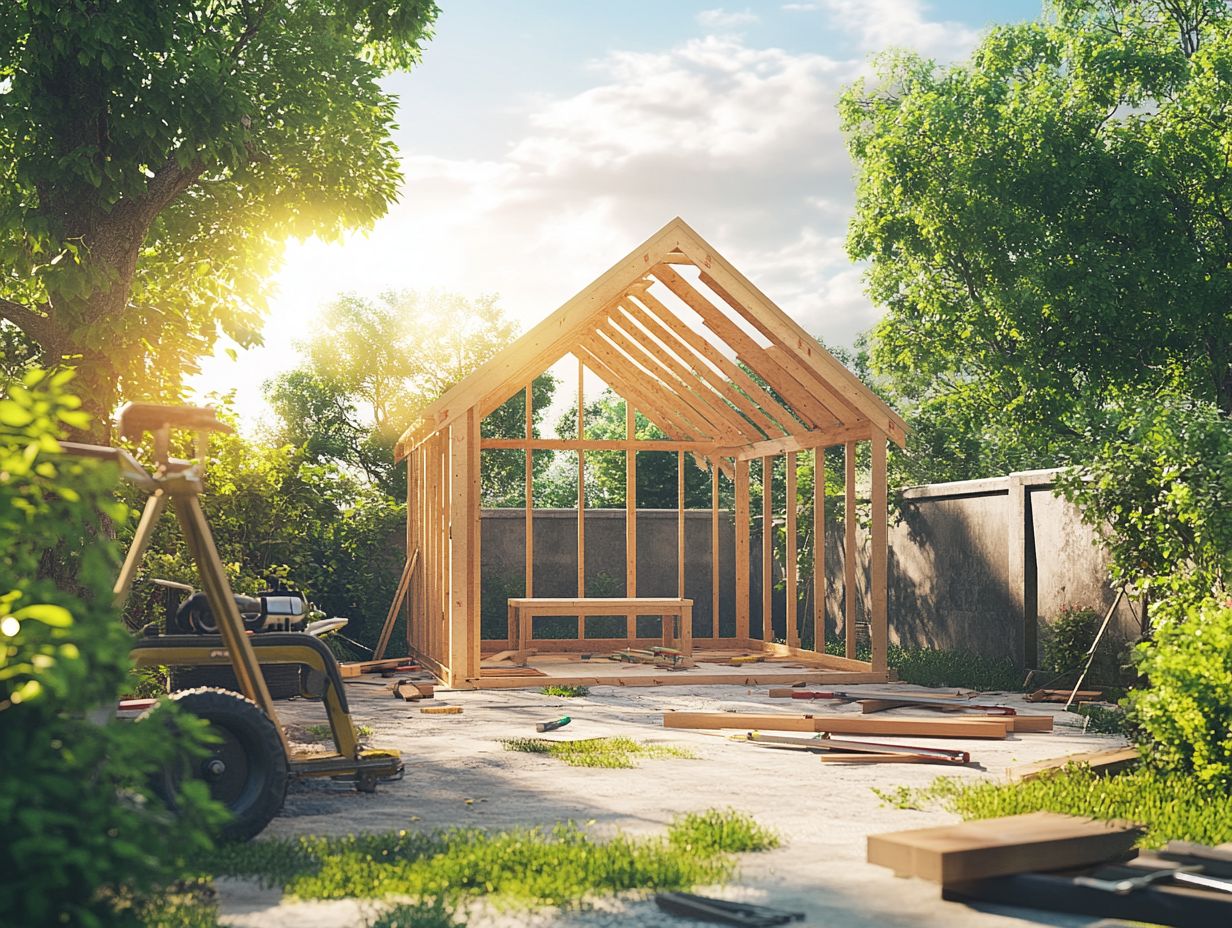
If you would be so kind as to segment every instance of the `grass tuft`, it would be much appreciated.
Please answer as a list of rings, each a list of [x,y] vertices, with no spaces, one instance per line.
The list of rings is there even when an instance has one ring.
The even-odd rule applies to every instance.
[[[971,783],[943,777],[923,789],[900,788],[887,792],[874,790],[886,803],[901,808],[919,809],[937,805],[955,812],[965,819],[980,819],[1043,811],[1081,815],[1103,820],[1125,820],[1140,823],[1147,828],[1140,844],[1145,847],[1158,847],[1173,839],[1213,845],[1232,840],[1232,794],[1204,787],[1191,777],[1163,774],[1146,765],[1114,776],[1099,776],[1086,766],[1074,764],[1045,777],[1011,785],[987,781]]]
[[[571,822],[548,829],[518,829],[492,833],[472,828],[423,833],[403,832],[333,838],[270,839],[220,848],[202,866],[211,874],[252,878],[303,899],[377,898],[399,897],[423,900],[421,906],[437,905],[443,914],[451,915],[450,908],[437,900],[481,895],[520,904],[577,905],[596,894],[644,889],[677,890],[726,881],[735,872],[735,853],[777,847],[779,837],[746,816],[731,810],[696,813],[677,818],[663,837],[634,837],[622,835],[599,841]]]
[[[575,698],[588,696],[590,691],[586,685],[555,684],[546,686],[540,691],[544,695],[566,698]]]
[[[439,896],[428,900],[422,900],[412,903],[400,903],[385,910],[374,920],[368,923],[367,928],[465,928],[465,922],[459,921],[454,907],[448,904],[444,897]]]
[[[664,758],[697,759],[697,755],[688,749],[672,746],[642,743],[626,737],[611,737],[564,741],[553,741],[536,738],[505,739],[500,742],[506,750],[551,756],[571,766],[605,768],[633,768],[637,767],[636,758]]]

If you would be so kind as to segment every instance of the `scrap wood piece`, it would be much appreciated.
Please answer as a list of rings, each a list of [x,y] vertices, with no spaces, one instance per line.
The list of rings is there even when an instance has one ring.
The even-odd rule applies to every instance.
[[[656,894],[655,901],[658,907],[669,914],[713,922],[758,928],[767,928],[805,919],[805,913],[786,910],[701,896],[691,893],[670,892]]]
[[[409,680],[397,680],[392,687],[393,695],[406,701],[414,701],[434,698],[434,686],[430,683],[420,683]]]
[[[1051,758],[1037,762],[1006,769],[1006,776],[1012,782],[1032,780],[1062,769],[1071,764],[1080,764],[1089,766],[1094,773],[1107,774],[1119,772],[1137,764],[1141,759],[1137,748],[1131,745],[1112,749],[1074,754]]]
[[[379,660],[340,662],[339,666],[341,674],[344,679],[356,677],[364,674],[377,673],[387,670],[393,671],[407,662],[407,657],[399,657]]]
[[[871,763],[951,763],[933,756],[907,753],[891,754],[833,752],[821,754],[818,759],[824,763],[848,763],[852,764]]]
[[[663,714],[663,725],[668,728],[711,729],[738,728],[749,730],[769,730],[823,732],[834,734],[904,735],[982,739],[1005,739],[1008,729],[1008,720],[1001,718],[942,719],[884,718],[862,716],[749,714],[745,713],[668,711]]]
[[[1028,702],[1047,702],[1064,703],[1070,700],[1072,692],[1068,690],[1046,689],[1038,689],[1024,696]],[[1105,693],[1101,690],[1079,690],[1072,693],[1074,699],[1087,700],[1102,700]]]
[[[729,665],[737,666],[745,664],[763,662],[767,660],[766,655],[752,655],[734,656],[728,659]]]
[[[462,706],[450,705],[423,707],[418,711],[423,714],[438,714],[442,715],[449,714],[461,714],[463,710]]]
[[[1135,855],[1134,846],[1144,829],[1129,823],[1100,821],[1048,812],[964,822],[956,825],[869,835],[866,858],[871,863],[892,869],[899,876],[913,876],[945,884],[1030,872],[1085,866]]]
[[[748,732],[742,740],[773,747],[780,747],[828,753],[847,753],[926,756],[941,762],[964,764],[971,762],[969,752],[956,750],[829,738],[804,738],[766,735],[759,732]]]
[[[914,706],[939,709],[945,711],[976,711],[990,715],[1016,715],[1016,710],[1008,705],[973,701],[963,697],[944,695],[930,695],[887,692],[856,693],[836,690],[818,691],[793,688],[770,688],[769,695],[773,698],[787,698],[804,700],[819,699],[837,700],[845,702],[858,702],[871,701],[888,704],[880,708],[889,708],[896,706]],[[863,711],[879,711],[867,709]]]

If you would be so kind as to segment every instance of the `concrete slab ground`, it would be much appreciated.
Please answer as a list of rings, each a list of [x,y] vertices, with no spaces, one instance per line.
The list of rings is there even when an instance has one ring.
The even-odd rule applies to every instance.
[[[372,727],[369,744],[401,749],[407,765],[407,777],[369,796],[313,782],[293,785],[283,813],[267,829],[265,836],[324,835],[475,825],[495,830],[520,825],[548,825],[571,819],[602,833],[660,834],[676,814],[730,806],[779,831],[784,845],[776,851],[742,856],[738,877],[713,893],[807,913],[806,925],[848,928],[1008,928],[1026,925],[1089,926],[1098,920],[999,907],[974,908],[941,901],[937,885],[899,878],[865,862],[865,838],[872,833],[952,823],[957,818],[947,812],[902,810],[884,804],[872,790],[926,785],[942,774],[967,779],[1002,778],[1007,767],[1057,756],[1117,746],[1123,739],[1083,733],[1058,706],[1029,705],[1030,713],[1051,711],[1058,717],[1053,733],[1011,735],[1006,741],[921,739],[919,743],[968,750],[980,769],[921,765],[827,765],[808,753],[771,750],[729,740],[730,731],[665,730],[660,722],[663,710],[784,712],[819,711],[819,705],[770,699],[765,688],[718,686],[638,688],[595,687],[587,698],[563,699],[528,690],[439,692],[431,703],[404,703],[377,687],[350,684],[348,690],[355,722]],[[576,738],[622,735],[649,742],[686,746],[700,759],[642,760],[637,770],[573,768],[549,757],[505,751],[500,739],[535,735],[534,724],[566,714],[574,721],[549,737]],[[365,925],[382,906],[361,902],[297,902],[244,881],[224,880],[218,886],[224,923],[239,928],[335,928]],[[468,916],[470,926],[677,926],[696,924],[664,915],[646,898],[607,900],[588,912],[495,912],[480,903]],[[285,704],[284,722],[308,726],[324,719],[320,706],[297,700]],[[462,706],[462,715],[422,715],[419,707],[436,703]],[[1028,711],[1020,694],[997,698]],[[829,708],[823,711],[859,713],[858,706]],[[929,692],[896,683],[893,688],[907,692]],[[885,685],[850,689],[885,690]]]

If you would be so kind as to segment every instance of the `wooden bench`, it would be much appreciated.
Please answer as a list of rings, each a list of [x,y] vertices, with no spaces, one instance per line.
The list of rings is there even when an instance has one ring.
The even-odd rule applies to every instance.
[[[687,658],[692,655],[692,599],[675,598],[609,597],[587,597],[583,598],[512,598],[508,600],[509,637],[511,642],[517,641],[517,661],[524,663],[532,640],[533,618],[540,616],[579,616],[579,640],[585,640],[585,616],[620,616],[635,620],[637,616],[661,616],[663,646],[678,648]],[[621,646],[629,645],[628,639],[591,639]]]

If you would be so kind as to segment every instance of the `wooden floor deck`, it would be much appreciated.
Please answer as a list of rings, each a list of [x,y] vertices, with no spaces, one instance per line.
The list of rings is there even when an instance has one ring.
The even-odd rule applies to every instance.
[[[650,664],[636,664],[614,661],[598,654],[584,659],[577,651],[542,651],[529,655],[525,665],[516,664],[511,653],[502,652],[483,660],[480,679],[467,680],[468,687],[482,689],[507,688],[538,688],[549,685],[683,686],[725,684],[737,685],[848,684],[889,682],[889,674],[873,671],[865,664],[825,655],[768,654],[762,649],[739,648],[735,649],[698,649],[693,652],[693,667],[672,671]],[[761,656],[761,661],[732,665],[731,659]]]

